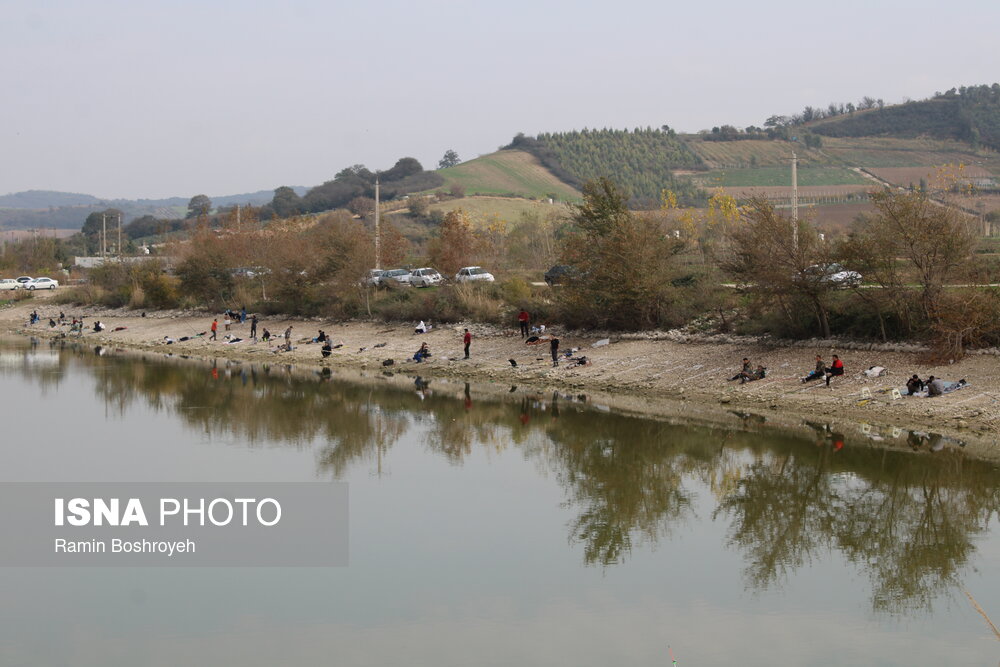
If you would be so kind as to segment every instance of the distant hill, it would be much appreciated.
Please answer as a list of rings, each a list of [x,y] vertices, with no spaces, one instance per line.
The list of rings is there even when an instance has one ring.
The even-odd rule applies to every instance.
[[[551,198],[562,201],[574,201],[580,199],[579,191],[557,177],[530,153],[519,150],[503,150],[470,160],[453,167],[442,169],[437,171],[444,179],[446,188],[456,185],[463,187],[466,195],[498,195],[520,197],[528,199],[544,199]]]
[[[92,195],[40,190],[29,190],[0,196],[0,209],[16,209],[37,210],[55,207],[67,207],[99,204],[100,200]]]
[[[103,199],[91,195],[53,191],[33,190],[0,196],[0,228],[13,229],[53,228],[58,229],[79,229],[88,215],[93,212],[114,208],[121,210],[125,215],[125,222],[147,215],[165,218],[185,215],[190,197],[175,197],[159,199]],[[245,204],[259,206],[269,203],[274,195],[272,190],[262,190],[251,193],[212,197],[213,205],[217,207]],[[293,188],[300,196],[308,190],[304,187],[298,186]]]

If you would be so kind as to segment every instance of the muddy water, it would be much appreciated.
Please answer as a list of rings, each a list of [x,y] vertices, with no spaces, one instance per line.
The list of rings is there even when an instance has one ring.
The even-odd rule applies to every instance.
[[[854,446],[820,423],[810,439],[770,431],[749,415],[740,429],[668,423],[615,413],[591,404],[585,395],[536,394],[518,387],[498,392],[398,375],[351,379],[250,364],[223,365],[55,345],[0,345],[0,386],[4,399],[0,481],[346,481],[350,483],[351,559],[349,567],[324,569],[254,568],[0,569],[0,665],[464,665],[668,665],[671,653],[679,665],[996,665],[1000,644],[964,593],[969,590],[995,622],[1000,620],[1000,469],[916,435],[910,452]]]

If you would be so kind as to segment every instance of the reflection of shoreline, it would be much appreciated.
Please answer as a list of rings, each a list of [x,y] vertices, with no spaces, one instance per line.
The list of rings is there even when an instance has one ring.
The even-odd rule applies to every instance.
[[[845,444],[881,447],[892,450],[915,451],[906,438],[910,430],[925,431],[942,435],[949,446],[961,446],[966,457],[988,461],[1000,462],[1000,449],[994,440],[982,438],[967,430],[949,435],[942,422],[909,428],[869,421],[859,421],[839,415],[839,411],[818,416],[765,403],[738,409],[726,399],[721,404],[683,397],[677,399],[585,390],[576,386],[554,389],[552,385],[538,385],[523,377],[514,387],[516,392],[541,393],[556,391],[566,397],[584,396],[593,409],[605,412],[614,412],[677,423],[751,429],[755,426],[743,416],[734,420],[734,415],[755,415],[753,422],[766,422],[766,428],[801,435],[809,435],[808,421],[824,421],[846,435]],[[376,377],[380,383],[393,380],[409,385],[411,389],[418,370],[441,386],[450,386],[449,392],[469,381],[465,377],[435,375],[434,367],[398,367],[394,370],[369,369],[355,365],[329,366],[278,356],[251,360],[236,356],[205,356],[197,350],[171,349],[161,345],[152,347],[128,343],[100,348],[103,354],[114,354],[217,366],[221,363],[225,368],[254,367],[282,368],[290,375],[300,377],[337,377],[351,381],[370,382]],[[478,396],[497,398],[508,392],[502,384],[494,384],[492,379],[480,378],[472,383]],[[61,343],[91,347],[94,341],[32,337],[36,345]],[[19,335],[14,340],[22,344],[27,338]]]
[[[427,453],[461,467],[475,451],[513,451],[553,475],[574,517],[567,524],[569,541],[581,547],[585,564],[608,567],[627,561],[635,543],[658,542],[691,519],[699,497],[715,500],[712,518],[727,521],[729,545],[743,554],[747,583],[760,590],[777,585],[821,550],[838,551],[872,580],[873,609],[890,612],[927,605],[959,579],[974,555],[973,537],[988,529],[981,520],[1000,510],[1000,472],[992,464],[968,459],[954,446],[929,455],[845,444],[845,435],[825,422],[806,423],[810,437],[769,428],[765,416],[735,411],[730,427],[645,418],[591,406],[585,396],[502,387],[481,393],[468,384],[383,374],[345,381],[346,375],[223,360],[209,363],[95,349],[88,346],[39,343],[42,355],[57,351],[60,370],[81,370],[93,380],[95,396],[125,416],[134,403],[165,412],[198,431],[236,435],[250,447],[267,443],[314,451],[318,475],[336,478],[367,462],[382,475],[393,448],[409,434],[418,434]],[[54,388],[69,374],[25,363],[18,372],[30,383]]]
[[[419,368],[423,377],[483,383],[508,383],[543,391],[555,388],[568,393],[582,391],[594,396],[595,402],[631,412],[666,417],[679,413],[718,421],[722,406],[765,414],[770,423],[798,427],[801,418],[838,420],[844,433],[857,433],[856,423],[895,425],[963,438],[968,455],[1000,462],[996,396],[1000,386],[992,364],[974,356],[947,367],[926,367],[915,354],[855,349],[848,354],[849,372],[829,389],[822,385],[802,385],[796,377],[805,358],[812,368],[810,344],[786,346],[736,339],[707,343],[681,343],[662,338],[644,339],[642,335],[628,335],[591,351],[596,336],[578,332],[564,334],[567,350],[578,345],[594,363],[585,367],[562,365],[555,370],[539,350],[525,347],[519,337],[510,336],[501,328],[477,325],[471,361],[461,360],[461,338],[453,326],[438,326],[425,337],[436,356]],[[402,323],[328,322],[268,318],[272,332],[293,324],[297,333],[309,336],[321,325],[340,346],[326,361],[321,359],[317,345],[302,344],[290,353],[275,354],[258,345],[210,343],[196,335],[207,328],[211,316],[188,312],[153,312],[144,318],[131,311],[68,305],[67,310],[127,328],[98,334],[88,331],[80,338],[92,345],[124,346],[155,353],[168,352],[254,363],[292,363],[303,367],[381,371],[384,359],[395,359],[394,370],[415,370],[417,365],[410,360],[419,341],[413,337],[412,328]],[[867,380],[852,371],[878,363],[901,375],[905,371],[968,378],[971,388],[960,395],[935,399],[891,399],[892,379]],[[51,337],[60,333],[45,326],[24,330],[27,315],[35,306],[48,315],[45,295],[0,311],[0,327],[16,333]],[[744,355],[763,362],[774,371],[767,380],[738,387],[726,382]],[[245,338],[249,325],[234,325],[234,331]],[[166,334],[179,341],[169,347],[163,342]],[[178,339],[185,336],[196,336],[184,342]],[[507,360],[518,361],[516,369]]]

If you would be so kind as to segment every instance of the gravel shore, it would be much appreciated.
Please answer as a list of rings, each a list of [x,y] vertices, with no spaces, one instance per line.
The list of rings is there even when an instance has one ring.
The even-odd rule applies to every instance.
[[[139,312],[52,304],[46,294],[0,309],[0,331],[46,337],[68,335],[69,325],[49,328],[48,320],[63,311],[69,318],[85,316],[88,328],[80,337],[88,343],[200,357],[362,370],[383,370],[385,360],[393,360],[390,370],[475,382],[597,393],[624,410],[659,415],[757,413],[773,423],[833,422],[878,446],[905,447],[910,429],[938,433],[960,442],[966,454],[1000,462],[1000,358],[989,354],[970,355],[957,363],[933,366],[924,363],[920,352],[828,341],[782,345],[734,337],[697,338],[674,333],[618,335],[551,330],[561,339],[560,350],[588,357],[588,366],[565,360],[553,368],[548,345],[526,346],[514,325],[508,330],[477,324],[446,325],[422,335],[414,334],[415,325],[262,317],[258,332],[268,329],[277,340],[292,325],[293,351],[279,351],[277,345],[248,342],[249,321],[225,331],[219,316],[219,341],[207,340],[213,315],[188,311]],[[913,373],[969,382],[963,390],[935,398],[897,397],[892,393]],[[847,372],[827,387],[821,381],[803,385],[799,378],[812,369],[816,353],[829,362],[832,353],[841,355]],[[727,380],[738,372],[744,356],[768,369],[767,378],[743,385]],[[338,347],[328,359],[322,359],[319,344],[308,343],[322,328]],[[419,365],[411,359],[422,342],[427,342],[433,356]],[[463,359],[462,336],[467,325],[473,335],[470,360]],[[878,378],[866,378],[860,371],[876,365],[886,367],[888,374]],[[29,314],[36,308],[43,320],[29,328]],[[94,320],[105,322],[107,329],[99,334],[92,331]],[[237,344],[225,344],[225,334],[245,338]],[[187,336],[193,339],[166,345],[165,337],[178,339]]]

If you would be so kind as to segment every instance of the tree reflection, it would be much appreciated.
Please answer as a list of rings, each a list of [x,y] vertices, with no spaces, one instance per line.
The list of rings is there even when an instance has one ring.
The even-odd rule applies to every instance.
[[[570,543],[582,545],[584,562],[607,567],[625,560],[636,544],[654,544],[694,517],[695,500],[701,495],[715,503],[712,519],[728,521],[728,543],[744,556],[746,585],[757,591],[780,585],[792,572],[835,551],[871,579],[873,609],[885,613],[925,607],[960,580],[975,551],[973,541],[1000,509],[1000,473],[991,465],[966,459],[956,450],[909,452],[845,446],[845,437],[822,424],[811,424],[817,437],[810,439],[765,430],[762,419],[739,413],[739,428],[695,426],[599,411],[573,396],[514,389],[509,398],[474,398],[470,388],[398,376],[357,382],[342,381],[328,373],[305,377],[284,366],[226,362],[215,364],[169,361],[158,355],[100,357],[90,348],[63,347],[57,359],[29,360],[30,350],[4,350],[0,372],[16,374],[42,384],[56,382],[70,363],[90,368],[98,397],[123,413],[139,400],[152,410],[169,411],[190,427],[207,434],[238,437],[252,447],[271,443],[315,448],[318,471],[338,479],[359,463],[373,462],[381,474],[383,457],[408,434],[433,454],[459,466],[476,451],[490,455],[510,448],[559,482],[573,516],[567,526]]]

